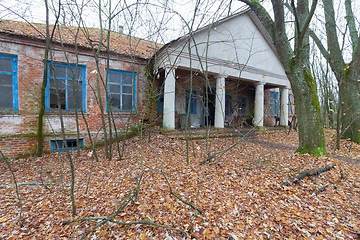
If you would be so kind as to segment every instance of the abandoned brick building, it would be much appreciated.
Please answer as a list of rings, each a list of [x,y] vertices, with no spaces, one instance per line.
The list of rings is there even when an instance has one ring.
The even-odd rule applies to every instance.
[[[108,31],[103,31],[104,40],[100,41],[101,33],[100,29],[59,26],[55,31],[51,49],[51,60],[44,66],[45,42],[45,25],[6,20],[0,20],[0,149],[5,155],[14,157],[22,154],[35,152],[37,147],[36,136],[40,106],[40,95],[44,72],[44,68],[48,68],[47,83],[45,94],[44,145],[47,152],[55,151],[57,142],[62,141],[61,130],[60,111],[62,113],[68,143],[74,142],[79,133],[81,146],[88,144],[88,132],[95,141],[103,141],[103,123],[101,117],[101,110],[107,115],[110,107],[114,117],[113,124],[119,130],[144,118],[146,106],[149,104],[147,91],[148,69],[151,69],[158,87],[158,94],[156,112],[164,129],[171,130],[184,126],[184,115],[189,113],[191,127],[202,127],[210,125],[221,129],[229,125],[252,123],[258,126],[274,123],[275,116],[280,117],[280,125],[287,125],[291,98],[289,92],[290,84],[280,63],[270,37],[253,12],[248,10],[235,14],[173,41],[163,46],[119,33],[111,32],[107,41]],[[108,45],[110,51],[105,51]],[[106,97],[105,85],[108,92]]]

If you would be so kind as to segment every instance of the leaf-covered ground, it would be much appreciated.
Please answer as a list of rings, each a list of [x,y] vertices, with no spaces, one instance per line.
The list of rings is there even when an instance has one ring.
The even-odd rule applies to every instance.
[[[197,139],[189,141],[189,164],[186,157],[187,151],[186,142],[175,135],[161,135],[157,133],[144,133],[143,137],[137,136],[126,141],[123,159],[119,160],[116,150],[112,161],[105,159],[103,149],[98,150],[99,161],[92,162],[91,152],[87,150],[81,151],[80,156],[73,152],[75,167],[75,200],[78,214],[73,218],[71,214],[70,187],[70,167],[65,154],[51,154],[41,158],[31,158],[9,161],[18,183],[41,182],[52,183],[46,187],[39,185],[23,185],[18,187],[22,204],[22,228],[18,224],[20,209],[14,186],[0,186],[0,239],[79,239],[87,232],[103,220],[86,220],[63,224],[65,220],[94,217],[108,217],[122,206],[128,195],[138,186],[138,193],[114,218],[88,235],[86,239],[184,239],[183,232],[162,227],[139,224],[133,225],[123,225],[119,224],[144,221],[179,229],[196,239],[357,239],[360,222],[360,164],[360,145],[343,140],[339,151],[334,152],[332,148],[335,141],[333,131],[326,130],[326,135],[329,157],[320,158],[294,153],[297,145],[297,135],[294,131],[288,135],[285,129],[254,133],[246,140],[242,141],[233,149],[215,157],[209,164],[199,165],[207,156],[207,151],[212,153],[223,149],[238,141],[239,137],[219,138],[210,138],[207,146],[206,139]],[[318,168],[335,163],[335,168],[318,176],[307,177],[297,184],[282,188],[281,184],[305,170]],[[0,185],[10,185],[14,183],[10,171],[3,160],[0,164]],[[171,185],[173,193],[202,211],[202,215],[171,193],[164,174]],[[90,169],[92,169],[87,193],[86,191]],[[327,185],[323,192],[316,191]]]

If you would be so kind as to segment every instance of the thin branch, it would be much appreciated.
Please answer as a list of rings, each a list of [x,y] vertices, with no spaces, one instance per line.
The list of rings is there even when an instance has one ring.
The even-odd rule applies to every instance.
[[[134,222],[121,222],[116,220],[110,219],[109,221],[116,224],[125,226],[136,225],[147,225],[165,228],[170,230],[177,231],[181,232],[184,236],[185,238],[189,237],[189,234],[183,230],[176,228],[171,227],[164,225],[159,224],[149,221],[145,220]],[[108,220],[108,218],[106,217],[90,217],[86,218],[81,218],[68,220],[63,222],[63,224],[66,224],[76,222],[85,221],[104,220]]]
[[[22,212],[23,206],[20,195],[16,178],[12,169],[11,168],[10,164],[6,157],[5,157],[0,148],[1,159],[3,159],[8,167],[10,171],[13,178],[14,184],[15,182],[16,192],[17,197],[20,207],[19,220],[19,224],[22,228]]]
[[[169,187],[170,193],[176,197],[178,199],[185,204],[189,206],[195,210],[200,214],[201,214],[204,212],[202,211],[191,203],[183,199],[172,191],[172,188],[170,183],[168,179],[164,173],[162,169],[161,172],[161,173],[164,177]]]
[[[358,42],[360,38],[360,36],[358,36],[358,30],[357,32],[354,16],[352,9],[351,0],[345,0],[345,2],[346,16],[345,16],[350,33],[350,37],[352,42],[353,54],[354,52],[355,54],[358,44]],[[352,55],[355,56],[354,54]]]
[[[291,0],[291,4],[292,10],[295,20],[295,24],[298,34],[300,34],[301,33],[299,20],[298,17],[295,5],[294,0]]]
[[[32,185],[45,186],[53,184],[56,184],[54,183],[44,183],[28,182],[23,182],[25,183],[20,183],[5,185],[0,185],[0,188],[6,188],[10,187],[19,186]]]

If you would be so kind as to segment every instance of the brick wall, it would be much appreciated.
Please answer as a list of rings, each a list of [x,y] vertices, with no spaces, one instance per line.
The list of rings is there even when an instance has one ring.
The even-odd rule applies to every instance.
[[[0,35],[0,54],[17,55],[18,65],[19,111],[0,112],[0,148],[6,156],[15,157],[24,154],[36,152],[36,136],[39,107],[39,99],[43,73],[44,44],[43,42],[12,36]],[[97,68],[94,56],[90,50],[81,48],[76,55],[74,48],[70,47],[63,48],[59,45],[53,46],[53,56],[54,62],[75,64],[78,58],[78,64],[86,67],[86,111],[83,116],[79,113],[78,123],[81,137],[87,142],[86,120],[93,138],[101,141],[103,138],[103,132],[100,108],[98,102],[99,97],[96,91],[96,70],[105,80],[105,72],[106,62],[103,57],[100,61],[98,70]],[[130,125],[134,125],[143,114],[145,101],[144,96],[146,80],[143,73],[143,69],[146,65],[146,60],[119,55],[111,54],[109,68],[115,70],[131,72],[136,72],[136,114],[127,112],[114,113],[114,119],[117,129],[122,129],[131,117]],[[45,136],[44,146],[46,151],[50,151],[50,140],[55,139],[61,139],[59,134],[61,130],[60,120],[58,111],[45,112],[44,124]],[[76,117],[74,113],[66,112],[63,117],[65,129],[69,137],[76,137]],[[105,91],[101,85],[101,96],[104,107],[105,105]],[[67,59],[63,53],[66,52]]]

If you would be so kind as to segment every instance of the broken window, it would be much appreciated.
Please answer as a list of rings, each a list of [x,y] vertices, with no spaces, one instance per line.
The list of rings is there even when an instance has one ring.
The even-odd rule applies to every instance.
[[[85,94],[86,90],[85,79],[85,67],[66,64],[48,63],[48,76],[47,99],[46,110],[58,110],[60,109],[69,111],[73,111],[76,109],[85,111],[86,107],[86,101]]]
[[[0,54],[0,111],[4,111],[19,110],[18,103],[18,92],[17,71],[17,56],[12,56],[4,55]]]
[[[51,140],[52,153],[53,152],[62,152],[66,151],[66,146],[69,151],[73,150],[77,150],[78,147],[81,148],[83,147],[83,139],[79,139],[77,142],[77,139],[67,139],[65,142],[65,144],[63,140]]]
[[[108,70],[108,101],[110,101],[111,110],[115,112],[124,111],[134,111],[135,105],[135,86],[136,74],[131,72],[127,72],[112,70]]]

